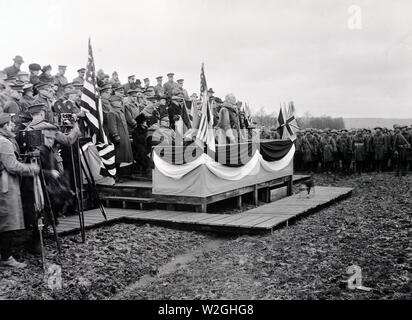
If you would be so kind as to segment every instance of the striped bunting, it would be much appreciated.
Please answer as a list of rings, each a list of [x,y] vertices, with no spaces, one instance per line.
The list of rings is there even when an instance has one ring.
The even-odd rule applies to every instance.
[[[85,77],[84,85],[82,89],[81,104],[81,109],[86,111],[87,120],[87,124],[89,128],[93,143],[95,144],[101,158],[103,166],[100,174],[113,176],[116,174],[115,159],[115,151],[114,146],[110,144],[104,132],[102,123],[103,117],[101,103],[96,90],[96,75],[93,55],[90,38],[89,40],[88,47],[88,60]],[[88,149],[88,143],[81,148]]]

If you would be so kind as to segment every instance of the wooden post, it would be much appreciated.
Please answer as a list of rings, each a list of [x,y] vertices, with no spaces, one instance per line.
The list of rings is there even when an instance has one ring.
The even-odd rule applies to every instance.
[[[207,213],[207,205],[206,198],[202,198],[201,201],[200,208],[200,212],[203,213]]]
[[[254,186],[253,199],[255,207],[256,205],[257,207],[259,202],[257,201],[259,200],[258,197],[258,188],[256,184]]]
[[[287,190],[287,196],[291,196],[293,193],[293,175],[291,175],[290,177],[289,175],[289,180],[287,182],[287,186],[286,184]]]
[[[237,196],[237,207],[238,209],[242,209],[242,195],[238,195],[240,196]]]

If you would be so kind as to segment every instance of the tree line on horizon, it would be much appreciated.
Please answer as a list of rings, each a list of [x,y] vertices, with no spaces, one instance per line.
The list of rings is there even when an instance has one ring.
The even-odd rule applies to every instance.
[[[322,116],[312,116],[308,111],[302,116],[297,118],[298,125],[302,129],[308,128],[325,129],[327,128],[332,129],[341,129],[345,128],[345,123],[343,117],[333,117],[324,115]],[[260,108],[260,110],[253,115],[253,120],[260,126],[269,127],[276,127],[278,124],[277,119],[278,115],[274,112],[269,114],[267,114],[264,108]]]

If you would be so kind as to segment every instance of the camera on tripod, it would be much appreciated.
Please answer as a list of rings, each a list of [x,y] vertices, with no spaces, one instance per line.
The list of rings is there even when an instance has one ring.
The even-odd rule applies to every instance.
[[[70,125],[77,120],[77,118],[75,114],[71,113],[61,113],[57,115],[56,123],[60,126]]]
[[[20,148],[21,153],[24,154],[28,153],[34,149],[38,148],[39,147],[45,143],[44,136],[42,132],[42,130],[31,130],[27,131],[19,131],[16,139]]]

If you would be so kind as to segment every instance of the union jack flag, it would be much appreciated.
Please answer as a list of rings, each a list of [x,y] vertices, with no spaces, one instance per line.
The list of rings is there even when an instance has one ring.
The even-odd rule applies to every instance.
[[[282,106],[281,106],[278,118],[278,122],[279,126],[278,129],[282,139],[289,139],[293,142],[296,138],[296,133],[299,129],[295,115],[295,109],[293,101],[290,101],[287,109],[285,105],[283,109]]]

